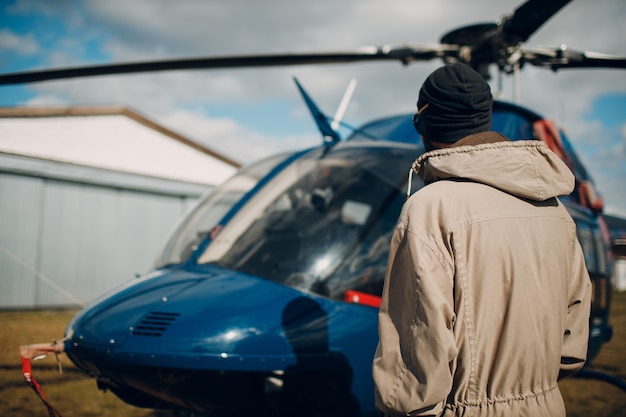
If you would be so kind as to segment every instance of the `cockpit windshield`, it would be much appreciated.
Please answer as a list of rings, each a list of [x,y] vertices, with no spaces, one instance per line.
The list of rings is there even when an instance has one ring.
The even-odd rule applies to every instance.
[[[347,289],[379,295],[381,291],[386,267],[390,238],[405,198],[407,177],[411,164],[422,151],[417,146],[394,143],[372,143],[368,145],[349,142],[311,152],[290,164],[250,198],[216,234],[198,259],[199,264],[212,264],[342,300]],[[422,185],[421,180],[415,176],[413,183],[416,189]]]

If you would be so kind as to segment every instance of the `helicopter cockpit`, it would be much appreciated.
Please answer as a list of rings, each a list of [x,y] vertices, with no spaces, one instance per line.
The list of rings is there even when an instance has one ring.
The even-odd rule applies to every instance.
[[[334,145],[294,154],[283,154],[269,158],[245,168],[216,190],[204,198],[176,229],[158,260],[157,267],[188,262],[199,265],[212,264],[339,300],[347,299],[346,290],[379,296],[382,289],[391,234],[404,200],[408,168],[424,148],[410,121],[410,115],[401,115],[371,122],[356,131],[346,140]],[[493,128],[514,140],[534,137],[533,124],[541,119],[538,115],[514,105],[497,101],[494,105]],[[569,144],[564,134],[561,139],[569,160],[577,162],[576,154],[568,155]],[[424,184],[414,176],[413,192]],[[394,137],[393,142],[370,139]],[[585,173],[581,171],[576,176],[585,179]]]
[[[376,143],[343,142],[335,146],[310,151],[278,171],[273,179],[263,184],[255,184],[250,169],[245,169],[204,200],[172,237],[160,259],[165,262],[179,261],[190,253],[190,248],[197,245],[196,236],[208,236],[208,244],[198,250],[197,264],[212,264],[343,301],[348,290],[375,295],[381,294],[385,274],[390,238],[406,194],[407,173],[412,161],[423,151],[417,146],[386,142]],[[257,171],[269,171],[282,163],[284,158],[275,158],[256,166]],[[250,190],[250,197],[240,206],[234,208],[232,195],[242,195]],[[414,189],[422,187],[421,179],[414,180]]]

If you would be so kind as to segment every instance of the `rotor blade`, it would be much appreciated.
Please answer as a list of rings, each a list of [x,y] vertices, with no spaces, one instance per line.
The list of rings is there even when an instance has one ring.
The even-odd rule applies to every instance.
[[[366,61],[387,60],[397,60],[403,63],[420,60],[427,60],[456,53],[459,48],[455,46],[435,44],[421,47],[404,47],[394,48],[389,46],[377,47],[366,47],[354,51],[315,53],[297,53],[257,55],[223,56],[167,60],[146,62],[113,64],[21,72],[0,74],[0,85],[40,82],[49,80],[106,75],[157,71],[172,70],[204,69],[283,66],[289,66],[313,64],[336,64]]]
[[[546,67],[556,71],[562,68],[605,68],[626,69],[626,57],[622,57],[586,51],[582,51],[570,50],[563,47],[556,49],[549,49],[545,48],[537,49],[527,49],[523,51],[522,56],[523,62],[542,67]]]
[[[516,44],[525,41],[544,23],[563,7],[572,0],[528,0],[527,2],[518,7],[510,17],[504,19],[502,26],[502,32],[509,42]]]

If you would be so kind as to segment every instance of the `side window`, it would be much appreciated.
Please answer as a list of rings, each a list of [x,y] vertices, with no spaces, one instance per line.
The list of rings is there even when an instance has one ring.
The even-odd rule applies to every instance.
[[[286,158],[286,154],[280,154],[263,160],[243,168],[236,174],[228,180],[217,189],[201,198],[179,224],[168,239],[154,266],[158,267],[170,264],[177,264],[185,261],[198,245],[239,200],[256,185],[260,179],[266,175]]]
[[[600,230],[596,230],[594,234],[594,239],[596,248],[597,258],[597,272],[604,274],[608,273],[606,254],[606,250],[602,236]]]
[[[597,249],[595,240],[594,239],[592,231],[588,224],[582,223],[577,223],[577,235],[583,251],[586,265],[588,270],[594,272],[598,270],[597,263],[596,249]]]

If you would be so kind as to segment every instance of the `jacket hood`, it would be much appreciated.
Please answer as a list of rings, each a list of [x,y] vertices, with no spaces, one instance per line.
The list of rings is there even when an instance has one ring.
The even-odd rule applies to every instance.
[[[516,196],[537,201],[543,201],[550,198],[569,194],[573,191],[575,183],[574,175],[561,159],[548,148],[545,143],[535,140],[509,141],[439,149],[425,153],[414,162],[412,168],[427,184],[438,180],[449,179],[465,179],[491,186]]]

